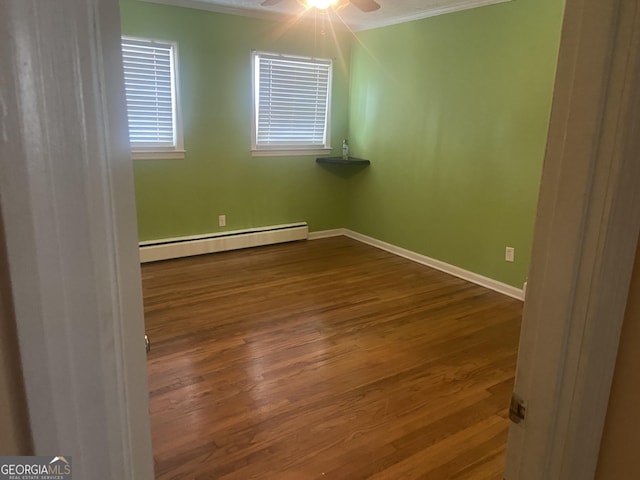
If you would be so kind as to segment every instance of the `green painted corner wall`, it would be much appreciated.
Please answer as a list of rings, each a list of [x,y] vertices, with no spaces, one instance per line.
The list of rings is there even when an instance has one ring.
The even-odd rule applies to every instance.
[[[360,42],[354,42],[352,53],[349,137],[354,155],[370,159],[373,165],[350,179],[348,228],[485,276],[521,288],[528,270],[540,175],[544,156],[564,0],[519,0],[358,33]],[[505,262],[505,246],[515,247],[515,263]]]
[[[331,142],[336,154],[340,151],[342,139],[346,136],[348,116],[350,38],[344,33],[317,35],[308,24],[289,26],[271,21],[127,0],[121,0],[122,34],[177,41],[179,50],[179,73],[186,156],[182,160],[134,160],[134,171],[140,241],[302,221],[308,221],[311,231],[343,227],[346,222],[347,179],[316,164],[314,157],[252,157],[250,152],[251,136],[251,49],[284,53],[335,58],[332,100]],[[221,214],[227,215],[227,227],[218,227],[217,218]]]
[[[527,274],[539,184],[546,140],[564,0],[519,0],[358,33],[356,42],[347,32],[318,34],[307,24],[288,26],[279,22],[127,0],[121,0],[123,34],[178,41],[186,158],[182,160],[135,160],[134,167],[140,240],[146,240],[302,221],[308,221],[312,231],[344,227],[520,288]],[[335,58],[331,128],[334,153],[339,154],[342,138],[349,138],[352,155],[372,160],[372,166],[352,172],[317,165],[312,157],[252,157],[250,152],[251,86],[251,49]],[[504,262],[505,246],[515,247],[515,263]],[[227,227],[217,227],[217,216],[227,214]]]

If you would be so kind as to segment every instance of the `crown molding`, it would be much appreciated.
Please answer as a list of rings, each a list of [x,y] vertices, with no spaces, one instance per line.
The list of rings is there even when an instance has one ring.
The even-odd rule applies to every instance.
[[[351,28],[355,31],[363,31],[404,23],[461,11],[503,3],[510,2],[513,0],[471,0],[460,4],[424,11],[409,15],[401,16],[396,16],[391,18],[379,20],[374,22],[361,22],[350,24]]]
[[[138,0],[144,2],[209,11],[217,13],[264,19],[273,21],[294,20],[299,22],[312,21],[310,19],[280,11],[268,11],[219,5],[205,0]],[[357,21],[347,22],[349,28],[354,31],[364,31],[422,19],[475,8],[509,2],[513,0],[470,0],[463,3],[420,12],[414,14],[398,16],[367,22]],[[338,28],[346,28],[338,22],[337,22]]]
[[[283,17],[288,18],[293,18],[296,16],[280,12],[255,10],[244,8],[238,8],[215,4],[204,0],[138,0],[144,2],[195,9],[208,11],[225,14],[281,21]]]

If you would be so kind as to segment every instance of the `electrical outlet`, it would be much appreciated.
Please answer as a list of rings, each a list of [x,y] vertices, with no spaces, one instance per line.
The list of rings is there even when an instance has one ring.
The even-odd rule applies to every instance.
[[[514,262],[514,258],[515,252],[513,247],[506,247],[505,252],[505,261],[510,262]]]
[[[226,226],[226,215],[219,215],[218,218],[218,224],[221,228],[222,227]]]

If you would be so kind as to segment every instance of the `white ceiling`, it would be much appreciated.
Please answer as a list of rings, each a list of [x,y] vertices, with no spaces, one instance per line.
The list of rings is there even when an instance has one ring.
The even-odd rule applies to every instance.
[[[428,17],[482,6],[505,2],[511,0],[376,0],[382,7],[374,12],[364,13],[352,5],[347,6],[338,12],[341,18],[354,30],[362,30],[380,27]],[[279,4],[269,7],[260,6],[263,0],[141,0],[149,2],[181,6],[231,14],[267,18],[296,16],[301,15],[309,17],[314,15],[313,11],[305,12],[305,8],[296,0],[282,0]],[[336,14],[331,12],[332,18]]]

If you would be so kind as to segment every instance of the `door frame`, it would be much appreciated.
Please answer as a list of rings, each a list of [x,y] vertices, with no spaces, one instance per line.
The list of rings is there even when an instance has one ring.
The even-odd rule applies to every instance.
[[[525,400],[526,413],[524,422],[510,426],[505,480],[535,480],[592,479],[595,474],[640,226],[640,47],[640,8],[635,0],[567,0],[561,42],[548,140],[540,192],[527,294],[525,302],[515,387],[516,394]]]
[[[128,138],[120,46],[120,21],[118,0],[59,0],[53,3],[36,0],[0,1],[0,59],[0,152],[0,197],[20,353],[35,455],[71,455],[74,477],[151,480],[153,474],[143,316],[133,177]]]

